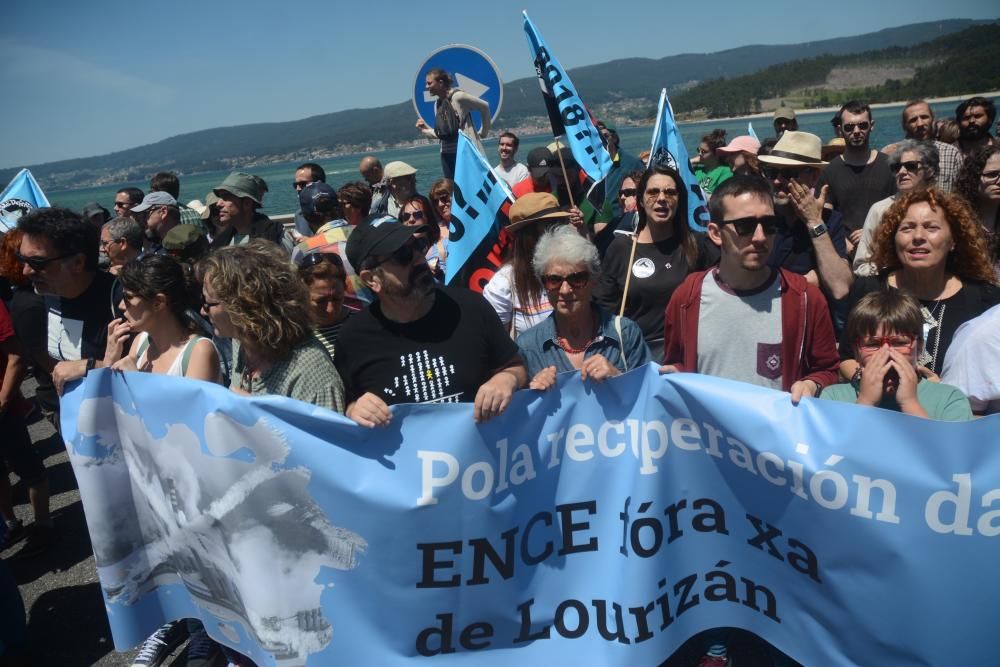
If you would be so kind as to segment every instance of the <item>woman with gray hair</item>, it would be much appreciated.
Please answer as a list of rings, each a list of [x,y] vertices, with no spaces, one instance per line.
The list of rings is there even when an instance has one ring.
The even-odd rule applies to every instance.
[[[868,212],[862,231],[862,236],[855,253],[852,266],[854,273],[859,276],[869,276],[878,274],[878,268],[871,262],[873,238],[884,214],[899,195],[934,187],[939,171],[939,153],[933,142],[922,142],[910,139],[897,143],[897,150],[889,156],[889,165],[896,181],[897,193],[873,204]]]
[[[600,272],[597,248],[570,226],[560,226],[547,231],[538,242],[533,259],[533,266],[554,310],[549,317],[521,334],[517,340],[531,377],[530,389],[545,390],[554,386],[557,373],[580,370],[582,378],[599,382],[652,361],[652,355],[637,324],[626,318],[610,315],[591,302]]]

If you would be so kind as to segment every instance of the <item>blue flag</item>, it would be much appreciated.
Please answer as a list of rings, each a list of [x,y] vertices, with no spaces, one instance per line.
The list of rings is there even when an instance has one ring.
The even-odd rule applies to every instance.
[[[0,226],[6,231],[16,228],[18,218],[37,208],[49,207],[50,204],[40,187],[28,169],[22,169],[0,194]]]
[[[707,199],[696,177],[690,162],[688,153],[676,123],[665,89],[661,91],[656,122],[654,126],[649,165],[664,164],[677,170],[684,181],[683,185],[688,192],[688,223],[691,228],[701,232],[706,230],[709,217],[707,206]]]
[[[598,181],[604,178],[612,168],[612,162],[595,125],[565,70],[561,66],[525,12],[523,12],[524,28],[554,135],[558,139],[564,137],[576,161],[591,180]]]
[[[759,139],[752,125],[752,124],[753,123],[748,121],[748,135],[755,139],[759,141]]]
[[[491,259],[491,250],[498,240],[501,230],[506,224],[505,205],[514,199],[507,183],[497,177],[480,152],[464,133],[459,133],[454,180],[452,214],[448,243],[448,253],[445,282],[450,285],[459,285],[481,292],[485,274],[492,275],[497,265],[496,258]]]
[[[721,626],[749,630],[804,665],[988,665],[1000,618],[997,550],[1000,533],[1000,416],[958,424],[924,419],[880,409],[808,398],[793,407],[789,394],[687,372],[664,377],[651,365],[598,384],[566,372],[550,391],[518,391],[502,416],[476,424],[472,404],[397,405],[386,428],[366,429],[331,411],[279,396],[245,398],[215,384],[149,373],[92,372],[62,397],[62,431],[80,492],[115,647],[135,646],[172,618],[201,618],[209,635],[262,665],[413,665],[438,655],[447,665],[485,667],[520,665],[656,665],[698,632]]]

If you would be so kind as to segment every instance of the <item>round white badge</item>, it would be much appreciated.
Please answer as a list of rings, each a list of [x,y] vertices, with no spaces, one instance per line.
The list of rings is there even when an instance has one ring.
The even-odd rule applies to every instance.
[[[639,258],[632,264],[632,274],[637,278],[642,279],[650,277],[655,271],[655,266],[652,260],[648,258]]]

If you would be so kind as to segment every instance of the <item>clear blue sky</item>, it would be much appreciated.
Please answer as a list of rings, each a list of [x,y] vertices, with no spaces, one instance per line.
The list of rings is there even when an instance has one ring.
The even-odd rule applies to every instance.
[[[995,0],[912,0],[906,3],[847,0],[824,4],[807,0],[680,2],[676,0],[631,0],[627,2],[543,0],[454,2],[450,0],[365,0],[361,2],[286,2],[255,0],[98,1],[32,0],[7,3],[0,45],[0,168],[102,154],[149,143],[184,132],[256,122],[286,121],[349,108],[382,106],[409,99],[416,70],[427,54],[447,43],[468,43],[493,57],[506,81],[533,75],[519,12],[525,8],[563,65],[570,68],[626,57],[660,58],[671,54],[711,52],[749,44],[797,43],[858,34],[904,24],[950,18],[996,18],[1000,13]]]

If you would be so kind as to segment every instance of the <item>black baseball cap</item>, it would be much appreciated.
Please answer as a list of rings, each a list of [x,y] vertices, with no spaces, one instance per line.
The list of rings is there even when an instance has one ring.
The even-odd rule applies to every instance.
[[[420,231],[420,227],[404,225],[392,218],[382,218],[377,220],[360,224],[349,235],[346,246],[347,259],[356,271],[360,271],[363,263],[368,257],[378,255],[390,255],[408,242],[416,231]]]

